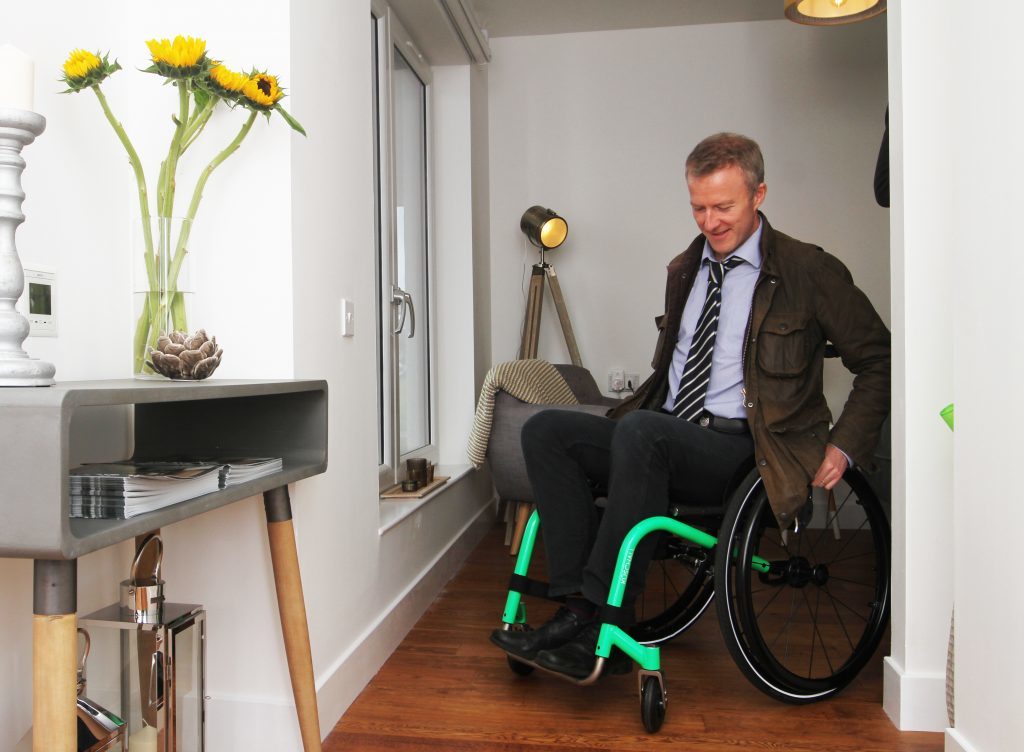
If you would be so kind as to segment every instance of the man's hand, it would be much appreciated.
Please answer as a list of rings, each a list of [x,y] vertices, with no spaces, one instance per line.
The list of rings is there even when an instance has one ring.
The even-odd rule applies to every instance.
[[[825,450],[825,457],[811,482],[811,486],[824,488],[830,491],[842,477],[848,466],[848,462],[844,453],[832,444],[827,444]]]

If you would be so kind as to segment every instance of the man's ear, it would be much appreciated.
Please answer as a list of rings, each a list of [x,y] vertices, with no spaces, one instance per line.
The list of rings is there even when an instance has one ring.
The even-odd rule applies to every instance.
[[[754,208],[758,209],[765,199],[766,195],[766,184],[762,181],[758,186],[754,193]]]

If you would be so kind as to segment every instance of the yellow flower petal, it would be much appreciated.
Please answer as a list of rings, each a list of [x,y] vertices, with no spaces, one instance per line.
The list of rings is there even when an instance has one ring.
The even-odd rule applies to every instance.
[[[157,64],[162,63],[177,68],[189,68],[198,64],[205,57],[206,47],[206,40],[190,37],[183,37],[179,35],[172,40],[164,39],[147,40],[146,44],[150,51],[153,62]]]
[[[90,73],[98,69],[102,63],[101,59],[97,55],[82,49],[75,49],[69,55],[63,66],[64,72],[68,80],[78,80],[86,78]]]
[[[233,71],[219,63],[210,68],[210,78],[216,85],[228,92],[241,93],[249,77],[244,74]]]
[[[275,76],[262,73],[256,73],[247,80],[243,88],[243,93],[249,101],[261,107],[271,107],[279,101],[284,95],[279,86]]]

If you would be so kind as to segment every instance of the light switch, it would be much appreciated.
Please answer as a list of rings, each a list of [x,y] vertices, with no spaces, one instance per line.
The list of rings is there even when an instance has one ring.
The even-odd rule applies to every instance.
[[[352,301],[345,299],[341,299],[341,332],[343,337],[350,337],[354,335],[354,307]]]

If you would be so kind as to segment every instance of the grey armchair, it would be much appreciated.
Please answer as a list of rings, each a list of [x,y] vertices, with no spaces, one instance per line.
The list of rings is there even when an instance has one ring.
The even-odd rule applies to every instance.
[[[557,363],[555,366],[581,404],[575,405],[540,405],[524,403],[503,390],[495,396],[492,427],[488,443],[487,455],[498,497],[507,503],[506,512],[510,524],[506,542],[510,544],[510,554],[517,554],[523,530],[532,508],[533,494],[527,477],[520,439],[521,430],[526,420],[540,411],[553,408],[573,410],[602,415],[620,400],[603,396],[593,377],[585,367]]]

